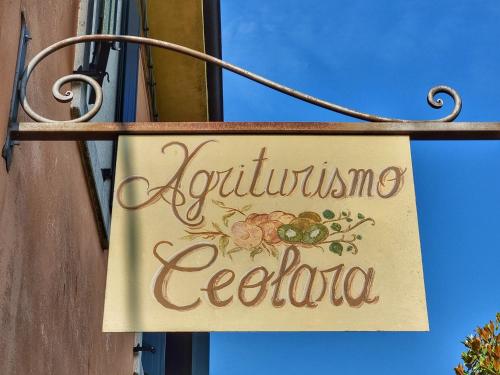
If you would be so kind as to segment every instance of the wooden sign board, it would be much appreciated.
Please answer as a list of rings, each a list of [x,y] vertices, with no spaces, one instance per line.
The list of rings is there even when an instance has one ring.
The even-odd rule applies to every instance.
[[[103,330],[107,332],[138,331],[401,331],[426,331],[428,326],[409,142],[407,137],[275,135],[183,135],[119,137]]]

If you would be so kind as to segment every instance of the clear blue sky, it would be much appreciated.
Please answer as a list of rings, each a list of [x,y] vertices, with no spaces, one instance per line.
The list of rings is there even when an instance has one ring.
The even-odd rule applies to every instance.
[[[429,88],[437,84],[449,85],[460,91],[464,107],[458,121],[500,121],[500,2],[496,0],[349,0],[221,0],[223,57],[229,61],[287,85],[342,105],[385,116],[424,119],[442,117],[442,112],[428,107],[425,99]],[[430,325],[430,333],[219,333],[211,335],[211,375],[265,374],[447,374],[458,362],[463,348],[460,341],[478,325],[492,319],[500,306],[500,141],[413,141],[412,148],[423,261]],[[226,72],[224,78],[225,121],[354,121],[298,101]]]

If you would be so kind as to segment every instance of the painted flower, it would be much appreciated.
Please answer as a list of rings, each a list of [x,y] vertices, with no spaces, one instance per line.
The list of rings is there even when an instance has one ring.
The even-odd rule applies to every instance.
[[[276,210],[269,213],[252,213],[246,214],[250,209],[252,205],[246,205],[239,209],[230,207],[219,201],[213,201],[217,206],[222,208],[226,211],[222,218],[223,227],[212,221],[213,228],[201,231],[187,231],[186,239],[200,238],[219,241],[219,250],[224,254],[230,255],[240,251],[248,250],[252,259],[257,255],[263,252],[275,257],[279,257],[280,247],[293,244],[301,248],[318,248],[323,249],[328,246],[328,250],[341,256],[344,250],[353,254],[358,253],[358,245],[357,241],[362,240],[362,235],[352,230],[367,222],[375,226],[375,220],[360,213],[353,217],[350,211],[340,211],[336,213],[329,209],[324,210],[321,215],[313,211],[304,211],[296,215],[288,212]],[[238,214],[245,217],[230,226],[231,218]],[[227,249],[232,240],[235,247]],[[349,224],[357,219],[357,223]]]
[[[263,233],[263,240],[268,244],[276,244],[280,242],[281,240],[279,236],[277,231],[280,226],[283,225],[282,222],[275,220],[271,220],[266,222],[259,225]]]
[[[233,240],[237,246],[249,249],[256,247],[262,242],[263,237],[263,233],[262,229],[258,226],[247,222],[239,221],[233,224],[231,228],[232,236]]]
[[[261,214],[253,213],[249,215],[248,215],[245,221],[249,224],[254,225],[260,225],[268,221],[269,221],[269,215],[267,214]]]
[[[280,211],[274,211],[269,214],[259,213],[253,213],[247,216],[245,223],[249,225],[249,226],[238,225],[237,230],[240,234],[239,241],[240,243],[244,242],[248,243],[249,239],[243,238],[249,230],[248,228],[252,228],[256,233],[255,226],[261,229],[262,233],[262,240],[268,244],[276,244],[282,241],[278,234],[278,228],[282,225],[291,222],[295,217],[294,215]],[[256,242],[257,235],[255,233],[255,240]],[[239,244],[235,241],[239,246],[244,246]],[[254,241],[250,241],[253,245]],[[247,245],[243,247],[249,247]]]
[[[273,211],[267,216],[269,216],[269,220],[276,220],[282,223],[283,224],[288,224],[293,220],[295,219],[295,215],[281,211]]]

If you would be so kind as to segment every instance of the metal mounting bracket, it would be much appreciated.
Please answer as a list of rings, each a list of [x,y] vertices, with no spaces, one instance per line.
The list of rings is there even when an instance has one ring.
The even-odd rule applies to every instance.
[[[26,96],[27,86],[30,76],[37,65],[46,57],[54,52],[71,45],[90,42],[113,43],[130,43],[170,50],[220,67],[277,91],[322,108],[351,117],[372,122],[395,122],[402,123],[419,122],[414,120],[390,118],[362,112],[320,99],[273,81],[215,57],[187,47],[169,42],[150,38],[130,35],[97,34],[82,35],[61,40],[40,51],[28,64],[22,77],[20,93],[22,106],[27,115],[37,122],[48,123],[60,122],[45,117],[37,113],[30,105]],[[73,97],[72,91],[61,92],[63,84],[75,81],[86,83],[93,88],[95,95],[95,103],[89,111],[79,117],[61,122],[82,123],[94,118],[103,103],[103,91],[100,82],[88,75],[74,73],[60,78],[53,84],[52,89],[53,96],[57,101],[65,103],[71,101]],[[427,121],[436,123],[441,122],[450,122],[456,119],[460,112],[462,105],[461,97],[453,88],[442,85],[431,87],[428,93],[427,102],[433,108],[438,109],[443,108],[444,101],[436,96],[440,94],[445,94],[453,100],[454,105],[451,112],[447,116]],[[102,63],[96,62],[97,71],[105,72],[104,58],[109,51],[104,50],[108,45],[103,45],[102,50],[94,56]]]
[[[2,156],[5,160],[7,172],[9,171],[12,161],[14,146],[19,144],[19,142],[12,139],[11,135],[12,131],[16,131],[18,128],[18,111],[20,100],[21,78],[24,70],[27,46],[28,42],[31,38],[26,23],[24,13],[21,13],[21,19],[20,38],[18,48],[18,52],[12,93],[9,113],[8,126],[7,128],[5,142],[2,149]]]
[[[133,346],[133,351],[134,353],[141,352],[150,352],[154,354],[156,352],[156,348],[153,346],[146,344],[142,346],[139,344],[137,344],[134,348]]]
[[[113,48],[113,42],[101,42],[99,41],[95,43],[95,47],[93,53],[92,60],[89,65],[88,70],[84,70],[82,66],[78,67],[78,69],[72,73],[77,74],[83,74],[88,76],[92,78],[98,82],[101,87],[102,87],[105,77],[109,83],[109,75],[106,69],[109,57],[110,50]],[[95,104],[96,97],[96,93],[93,91],[91,91],[89,99],[88,104]]]

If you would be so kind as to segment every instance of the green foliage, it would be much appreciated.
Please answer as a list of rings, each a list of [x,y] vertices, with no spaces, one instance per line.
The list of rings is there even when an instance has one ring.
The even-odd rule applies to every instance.
[[[483,327],[478,327],[474,335],[467,337],[463,343],[467,349],[461,356],[464,364],[460,363],[454,370],[457,375],[500,375],[500,313],[496,313],[496,322],[491,321]]]
[[[332,210],[326,209],[328,210],[323,211],[323,215],[325,219],[333,219],[335,216],[334,212]]]
[[[340,232],[342,229],[342,227],[339,223],[335,222],[331,224],[331,228],[336,232]]]
[[[226,250],[229,243],[229,236],[225,235],[224,235],[219,238],[219,249],[224,255],[226,252]]]
[[[343,245],[339,242],[332,242],[329,247],[329,249],[330,251],[339,255],[342,255],[343,247]]]

